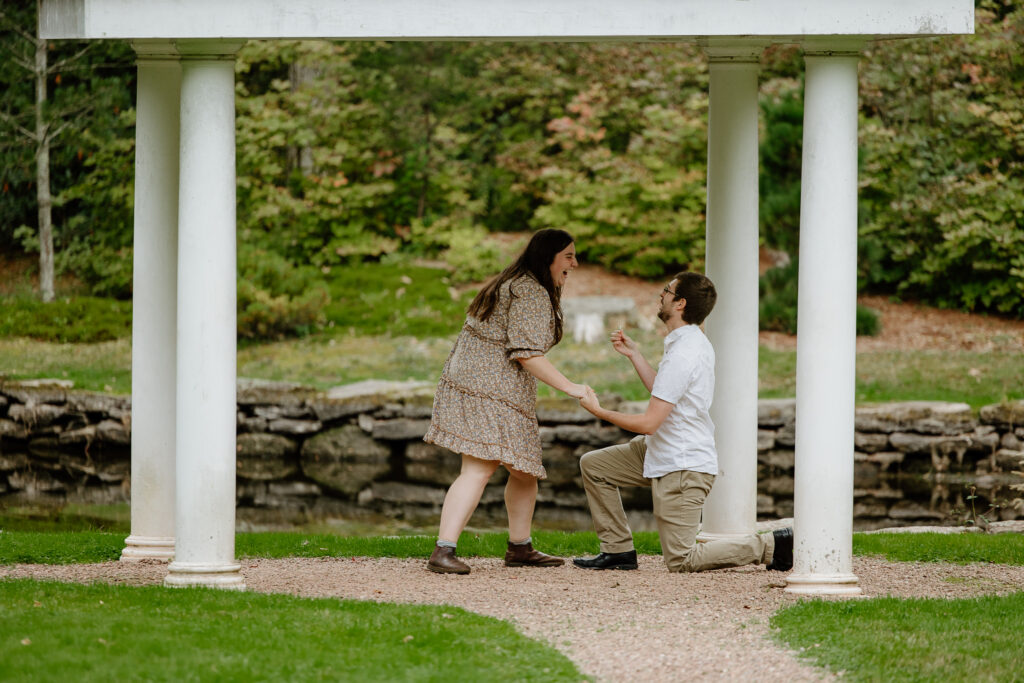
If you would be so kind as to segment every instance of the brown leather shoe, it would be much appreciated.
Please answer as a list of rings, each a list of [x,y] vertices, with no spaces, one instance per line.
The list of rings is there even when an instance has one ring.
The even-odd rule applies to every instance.
[[[436,573],[451,574],[469,574],[471,570],[469,566],[456,557],[454,548],[436,546],[430,557],[427,566],[429,570]]]
[[[505,557],[504,564],[508,567],[521,567],[525,566],[542,567],[551,567],[560,566],[564,563],[564,559],[550,555],[534,550],[531,543],[517,545],[510,542]]]

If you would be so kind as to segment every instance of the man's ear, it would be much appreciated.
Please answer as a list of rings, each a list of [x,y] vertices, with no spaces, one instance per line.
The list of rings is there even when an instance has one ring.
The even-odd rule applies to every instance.
[[[679,311],[681,316],[685,310],[686,304],[686,298],[681,298],[674,302],[675,305]]]

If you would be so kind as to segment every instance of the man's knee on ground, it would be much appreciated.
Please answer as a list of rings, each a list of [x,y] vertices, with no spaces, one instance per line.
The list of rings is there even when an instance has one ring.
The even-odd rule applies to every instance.
[[[681,555],[674,555],[664,554],[664,560],[667,568],[670,572],[679,573],[689,573],[698,571],[695,567],[693,561],[695,548],[688,553]]]

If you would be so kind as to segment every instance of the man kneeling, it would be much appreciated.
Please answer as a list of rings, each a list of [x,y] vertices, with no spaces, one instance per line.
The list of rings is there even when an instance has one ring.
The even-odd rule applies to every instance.
[[[670,572],[691,572],[761,563],[771,570],[787,571],[792,568],[793,531],[788,528],[767,534],[697,543],[696,538],[700,527],[702,507],[718,472],[713,424],[709,412],[714,390],[714,350],[699,326],[714,307],[717,296],[713,283],[700,273],[679,273],[661,292],[658,316],[669,330],[664,342],[664,354],[657,371],[646,361],[634,341],[619,329],[610,335],[614,350],[627,357],[652,396],[645,413],[634,415],[603,409],[592,389],[580,400],[583,407],[599,418],[641,435],[626,443],[587,453],[579,462],[601,552],[596,557],[573,559],[575,566],[590,569],[637,569],[637,557],[619,493],[619,487],[650,486],[664,559]]]

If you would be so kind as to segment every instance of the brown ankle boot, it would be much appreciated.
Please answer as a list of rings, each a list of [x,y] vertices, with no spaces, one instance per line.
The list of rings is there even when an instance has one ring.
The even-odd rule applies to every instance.
[[[458,559],[455,554],[455,549],[448,547],[436,546],[430,557],[427,566],[429,570],[436,573],[451,574],[470,574],[470,568],[467,564]]]
[[[564,563],[564,559],[550,555],[534,550],[531,543],[522,544],[520,545],[509,542],[504,562],[505,566],[510,567],[520,567],[524,566],[543,567],[551,567],[560,566]]]

